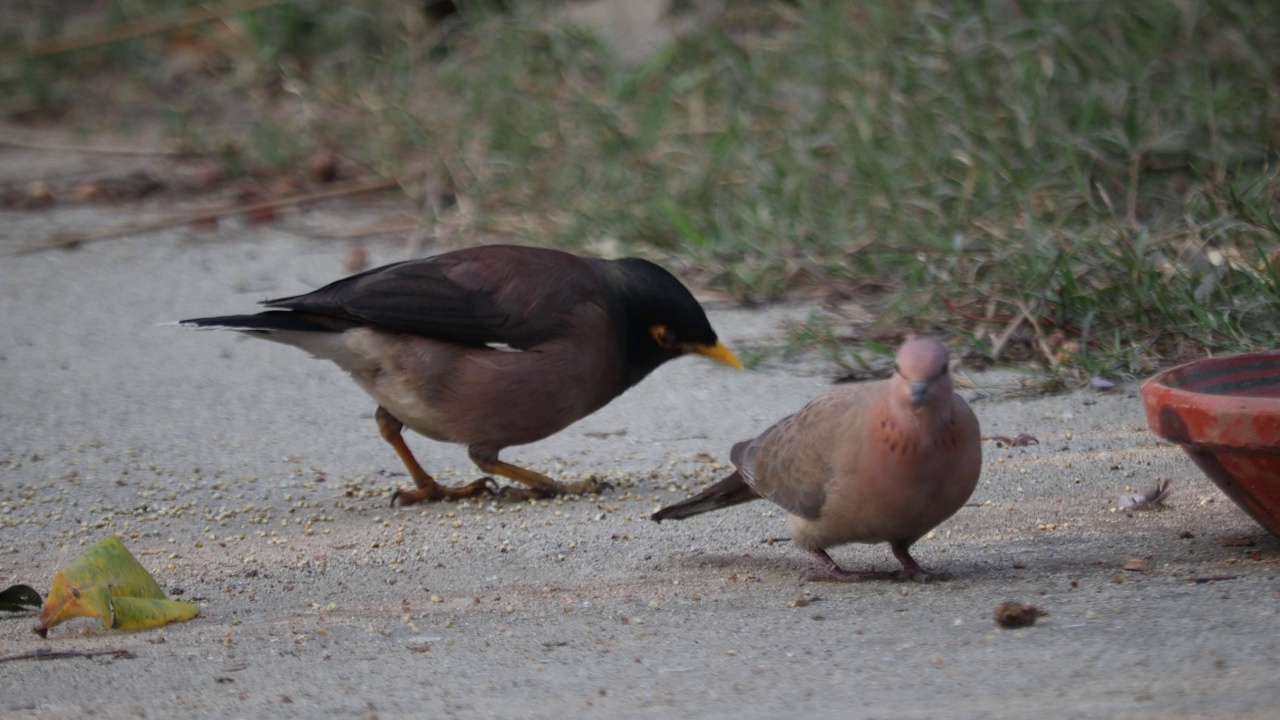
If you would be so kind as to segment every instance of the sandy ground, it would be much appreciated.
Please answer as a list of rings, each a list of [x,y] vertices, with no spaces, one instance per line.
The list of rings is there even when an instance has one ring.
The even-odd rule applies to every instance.
[[[723,474],[729,446],[803,404],[828,383],[820,365],[784,363],[745,373],[693,358],[671,363],[603,410],[545,442],[510,450],[503,457],[565,478],[598,473],[619,486],[597,500],[389,508],[390,491],[408,482],[394,453],[377,437],[370,401],[337,369],[293,349],[224,333],[202,333],[156,324],[189,316],[248,311],[259,299],[304,291],[342,275],[346,242],[308,239],[312,227],[350,222],[352,212],[337,207],[260,228],[181,229],[0,260],[0,587],[23,581],[46,593],[53,573],[95,541],[116,532],[167,591],[201,606],[200,618],[155,631],[121,634],[87,619],[56,627],[41,641],[30,616],[0,616],[0,656],[55,650],[128,650],[133,657],[0,661],[0,715],[7,717],[621,717],[1276,718],[1280,712],[1280,544],[1227,501],[1178,450],[1147,432],[1135,383],[1110,391],[1018,400],[1010,373],[977,375],[969,396],[987,435],[1033,434],[1040,444],[1013,449],[986,442],[984,472],[973,503],[915,547],[920,563],[943,576],[935,581],[810,582],[811,559],[787,543],[784,517],[763,502],[660,527],[646,519],[652,510]],[[0,214],[0,250],[69,228],[140,220],[148,213],[71,209]],[[758,342],[811,309],[793,306],[760,312],[715,307],[712,322],[731,345]],[[409,440],[424,465],[452,483],[476,476],[462,450],[413,437]],[[1170,510],[1130,514],[1115,509],[1125,489],[1146,490],[1159,476],[1174,480]],[[991,617],[1003,601],[1030,602],[1050,613],[1030,629],[1000,630]],[[847,567],[894,567],[887,547],[848,546],[833,553]],[[401,259],[399,245],[371,244],[376,263]],[[1136,557],[1147,571],[1122,569]]]

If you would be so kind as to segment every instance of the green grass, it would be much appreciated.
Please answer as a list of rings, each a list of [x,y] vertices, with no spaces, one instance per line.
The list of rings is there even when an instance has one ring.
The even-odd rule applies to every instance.
[[[905,329],[945,335],[973,357],[1034,363],[1056,382],[1071,383],[1094,374],[1144,374],[1160,364],[1203,354],[1280,346],[1280,226],[1280,6],[1263,0],[1127,3],[1101,0],[998,2],[731,2],[727,14],[637,65],[622,64],[595,36],[553,23],[526,2],[512,14],[473,12],[443,50],[399,2],[341,3],[311,0],[248,14],[240,22],[253,53],[163,99],[194,147],[235,147],[252,162],[285,167],[320,142],[334,142],[359,163],[394,176],[425,173],[466,201],[435,219],[455,225],[461,243],[513,232],[532,244],[651,256],[685,277],[749,302],[769,302],[815,286],[864,301],[879,317],[861,336],[886,341]],[[29,87],[27,104],[55,106],[71,85],[94,82],[93,72],[66,72],[74,59],[107,58],[107,72],[132,66],[117,47],[5,68],[0,89]],[[218,116],[216,102],[230,92],[251,93],[254,112]],[[157,50],[154,40],[124,44],[135,59]],[[840,335],[817,325],[808,334],[818,348]],[[42,72],[57,89],[40,92]]]

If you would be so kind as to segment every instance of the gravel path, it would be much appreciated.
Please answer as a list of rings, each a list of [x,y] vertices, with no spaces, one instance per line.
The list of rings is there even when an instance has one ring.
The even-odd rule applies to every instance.
[[[24,581],[45,593],[53,574],[89,544],[116,532],[165,589],[202,607],[199,619],[146,633],[103,632],[95,621],[72,621],[37,639],[30,617],[0,616],[0,656],[53,650],[128,650],[132,657],[0,661],[0,715],[7,717],[622,717],[1275,718],[1280,702],[1280,543],[1231,505],[1177,450],[1147,432],[1135,385],[1035,399],[1013,398],[1018,376],[1006,372],[974,376],[973,405],[987,436],[1031,433],[1040,444],[1015,448],[984,444],[985,468],[972,504],[916,546],[915,556],[939,581],[808,582],[811,559],[785,542],[785,519],[763,502],[660,527],[647,514],[724,473],[729,446],[800,406],[827,384],[820,367],[797,362],[744,373],[692,358],[669,364],[608,407],[549,440],[503,455],[560,477],[599,474],[618,488],[596,500],[389,508],[390,491],[409,481],[374,427],[371,402],[335,368],[288,347],[156,324],[184,317],[251,310],[255,300],[307,290],[342,275],[346,243],[305,239],[316,224],[349,222],[350,214],[312,212],[293,222],[242,231],[177,230],[0,260],[0,586]],[[67,227],[137,219],[72,208],[50,213],[4,213],[0,250]],[[774,337],[811,308],[785,307],[756,312],[714,307],[712,322],[732,346]],[[474,477],[463,451],[414,437],[409,440],[424,465],[450,483]],[[1170,510],[1128,514],[1115,508],[1123,492],[1147,490],[1159,478],[1173,479]],[[1049,613],[1031,628],[1001,631],[991,617],[1004,601],[1031,603]],[[887,547],[849,546],[832,553],[845,567],[895,566]],[[377,263],[400,259],[394,246],[371,244]]]

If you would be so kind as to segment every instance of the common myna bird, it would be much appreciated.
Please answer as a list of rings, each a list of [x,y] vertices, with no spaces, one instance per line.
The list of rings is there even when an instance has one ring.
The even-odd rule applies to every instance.
[[[741,362],[719,341],[699,303],[675,277],[655,264],[639,258],[607,260],[530,247],[491,244],[383,266],[339,280],[310,293],[262,302],[269,310],[255,314],[182,320],[182,326],[230,329],[295,346],[340,365],[379,404],[375,416],[382,437],[395,449],[417,486],[394,493],[392,504],[475,496],[492,490],[488,476],[457,488],[439,485],[417,462],[401,435],[405,426],[435,440],[467,445],[469,457],[485,473],[523,482],[534,496],[592,493],[603,487],[593,479],[569,485],[498,459],[501,449],[544,439],[605,405],[668,360],[693,352],[741,369]]]
[[[699,494],[653,513],[652,520],[679,519],[765,497],[787,511],[794,543],[816,555],[828,575],[839,578],[872,576],[843,569],[831,558],[826,549],[845,543],[887,543],[909,577],[923,580],[927,576],[908,551],[911,545],[962,507],[977,486],[982,459],[978,421],[966,402],[954,392],[946,348],[934,339],[921,338],[908,341],[897,351],[894,375],[889,379],[831,389],[751,440],[737,443],[730,452],[736,471]]]

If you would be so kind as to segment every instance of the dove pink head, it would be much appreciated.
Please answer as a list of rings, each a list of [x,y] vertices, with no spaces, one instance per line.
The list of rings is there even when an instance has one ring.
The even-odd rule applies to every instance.
[[[949,367],[949,361],[946,349],[939,341],[931,338],[915,338],[904,343],[896,354],[894,381],[896,386],[906,393],[913,411],[918,411],[924,407],[949,407],[953,388]]]

